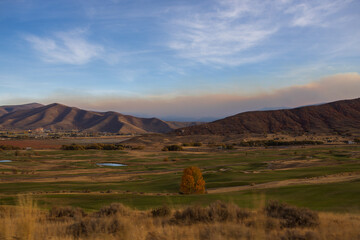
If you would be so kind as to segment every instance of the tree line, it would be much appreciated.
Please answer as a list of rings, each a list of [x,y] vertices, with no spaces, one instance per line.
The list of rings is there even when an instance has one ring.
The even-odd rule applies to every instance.
[[[107,144],[97,143],[94,143],[90,144],[82,145],[78,144],[62,145],[61,149],[64,150],[123,150],[127,149],[132,150],[140,150],[144,148],[143,146],[133,146],[118,144]]]

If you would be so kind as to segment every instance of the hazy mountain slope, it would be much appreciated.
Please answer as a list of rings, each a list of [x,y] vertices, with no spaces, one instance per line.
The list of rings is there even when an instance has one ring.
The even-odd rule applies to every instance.
[[[175,125],[156,118],[139,118],[114,112],[98,112],[82,110],[74,107],[70,107],[60,104],[55,103],[46,106],[40,105],[40,107],[35,108],[8,112],[4,109],[5,114],[0,117],[0,128],[5,129],[32,129],[41,128],[55,130],[74,130],[72,129],[100,132],[107,132],[129,134],[136,134],[152,132],[161,133],[165,133],[173,130],[177,127]],[[181,126],[186,126],[187,123]]]
[[[308,132],[315,133],[353,132],[360,132],[360,98],[356,99],[338,101],[320,105],[303,107],[291,109],[268,111],[259,111],[242,113],[219,120],[209,123],[175,130],[176,134],[183,135],[212,134],[219,135],[233,134],[252,133],[279,133],[277,132],[300,133]]]
[[[44,105],[37,103],[30,103],[28,104],[18,105],[14,105],[0,106],[0,116],[1,116],[8,113],[20,110],[25,110],[32,109],[44,106]]]
[[[171,121],[166,121],[169,125],[171,128],[176,129],[186,127],[193,126],[203,124],[206,122],[187,122]]]

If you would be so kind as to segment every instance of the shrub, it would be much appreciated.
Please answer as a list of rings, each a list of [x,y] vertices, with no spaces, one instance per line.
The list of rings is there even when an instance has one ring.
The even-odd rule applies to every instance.
[[[243,141],[239,143],[240,146],[249,147],[268,146],[283,146],[302,145],[319,145],[324,143],[321,141],[306,140],[300,141],[286,141],[268,140],[255,140],[253,141]]]
[[[9,145],[0,145],[0,150],[20,150],[20,147]]]
[[[104,144],[103,146],[103,150],[118,150],[118,147],[113,144]]]
[[[69,145],[62,145],[61,149],[64,150],[85,150],[85,147],[81,145],[73,144]]]
[[[237,209],[229,204],[219,201],[215,201],[209,205],[209,217],[214,221],[218,221],[220,222],[225,221],[232,220],[236,219],[236,211],[233,210]]]
[[[231,221],[242,221],[249,217],[250,217],[251,213],[247,210],[239,208],[237,205],[230,203],[223,202],[219,200],[210,204],[208,208],[209,215],[213,222],[214,221],[218,222]]]
[[[86,214],[81,208],[65,207],[53,207],[49,212],[49,217],[52,218],[62,218],[67,217],[71,218],[78,217],[82,217],[86,216]]]
[[[117,145],[113,144],[91,143],[93,144],[81,145],[76,144],[66,145],[62,145],[61,149],[64,150],[93,150],[123,150],[124,148],[124,146],[120,144]]]
[[[137,145],[139,146],[133,146],[132,145],[131,150],[141,150],[145,149],[145,146],[141,145]]]
[[[101,150],[103,149],[103,144],[97,143],[92,143],[94,144],[89,144],[85,146],[86,149],[90,149]]]
[[[181,145],[186,147],[187,146],[193,146],[198,147],[202,146],[202,143],[200,142],[194,142],[192,143],[184,143]]]
[[[82,237],[87,237],[92,235],[95,234],[103,233],[108,234],[115,234],[120,232],[122,233],[126,232],[126,227],[119,219],[115,218],[108,219],[92,218],[87,218],[71,225],[67,228],[67,232],[73,236],[77,238]]]
[[[168,145],[170,146],[166,146],[161,150],[164,151],[182,151],[183,149],[181,146],[177,145]]]
[[[163,206],[152,210],[151,213],[153,217],[167,217],[171,215],[171,209],[167,206],[165,205]]]
[[[202,174],[199,168],[197,167],[192,166],[185,169],[184,168],[182,179],[180,186],[180,192],[184,194],[191,194],[195,193],[197,194],[201,194],[205,193],[205,182],[203,178]]]
[[[130,209],[122,204],[120,203],[113,203],[108,206],[102,207],[99,211],[94,214],[99,217],[108,216],[118,215],[127,216],[130,214]]]
[[[223,147],[225,148],[223,149],[232,150],[234,149],[234,145],[227,144]]]
[[[250,217],[251,213],[247,210],[243,209],[240,209],[237,205],[220,201],[215,201],[207,207],[203,207],[195,205],[187,207],[183,210],[179,210],[175,212],[174,217],[172,221],[175,223],[190,224],[202,222],[202,223],[215,222],[223,222],[232,221],[241,222]]]
[[[282,227],[286,227],[290,228],[297,227],[314,227],[319,225],[319,218],[317,213],[305,208],[298,208],[284,203],[280,203],[277,201],[270,201],[265,208],[267,216],[275,218],[281,219],[281,223]]]
[[[288,230],[281,236],[281,240],[318,240],[319,238],[314,232],[308,231],[304,233],[300,232],[302,231],[297,230],[293,229],[295,230]]]
[[[176,211],[174,215],[174,222],[178,223],[191,224],[201,222],[210,222],[211,220],[208,213],[207,209],[197,205],[193,205],[195,206],[190,206],[186,208],[182,211]]]

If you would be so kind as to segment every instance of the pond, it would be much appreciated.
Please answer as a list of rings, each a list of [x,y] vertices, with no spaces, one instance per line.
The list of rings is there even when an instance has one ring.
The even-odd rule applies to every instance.
[[[118,167],[126,166],[128,165],[117,163],[95,163],[99,166],[103,166]]]
[[[12,160],[0,160],[0,163],[7,163],[12,162]]]

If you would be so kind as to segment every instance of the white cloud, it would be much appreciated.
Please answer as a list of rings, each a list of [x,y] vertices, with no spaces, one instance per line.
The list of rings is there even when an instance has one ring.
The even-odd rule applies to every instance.
[[[90,42],[86,40],[85,35],[86,35],[84,30],[73,30],[75,31],[63,32],[59,32],[55,33],[52,37],[40,37],[33,35],[27,35],[25,38],[31,45],[40,55],[43,60],[47,62],[54,63],[79,64],[85,64],[94,59],[100,57],[104,50],[103,46],[96,44]]]
[[[272,1],[250,0],[219,0],[205,6],[181,9],[169,26],[171,38],[167,45],[180,57],[205,64],[210,64],[234,66],[240,65],[248,63],[259,62],[269,58],[275,54],[269,47],[264,47],[275,34],[281,33],[291,27],[321,27],[332,26],[337,20],[332,18],[335,14],[345,8],[353,0],[316,0],[312,1],[302,0],[296,1],[290,0]]]
[[[169,42],[169,47],[177,51],[180,57],[188,58],[203,63],[227,65],[239,65],[264,59],[268,54],[260,53],[256,55],[247,53],[246,51],[257,45],[277,31],[276,27],[267,25],[262,21],[254,21],[248,22],[243,19],[248,15],[257,15],[260,8],[253,8],[249,1],[237,1],[229,0],[227,1],[222,1],[216,8],[209,12],[201,13],[192,13],[186,16],[186,21],[183,17],[175,20],[172,24],[172,29],[175,25],[175,29],[172,33],[172,41]]]
[[[294,16],[292,21],[292,25],[301,27],[312,26],[327,26],[327,19],[330,15],[334,14],[339,11],[353,0],[315,0],[313,1],[299,1],[299,3],[292,6],[287,9],[285,13],[293,14]]]

